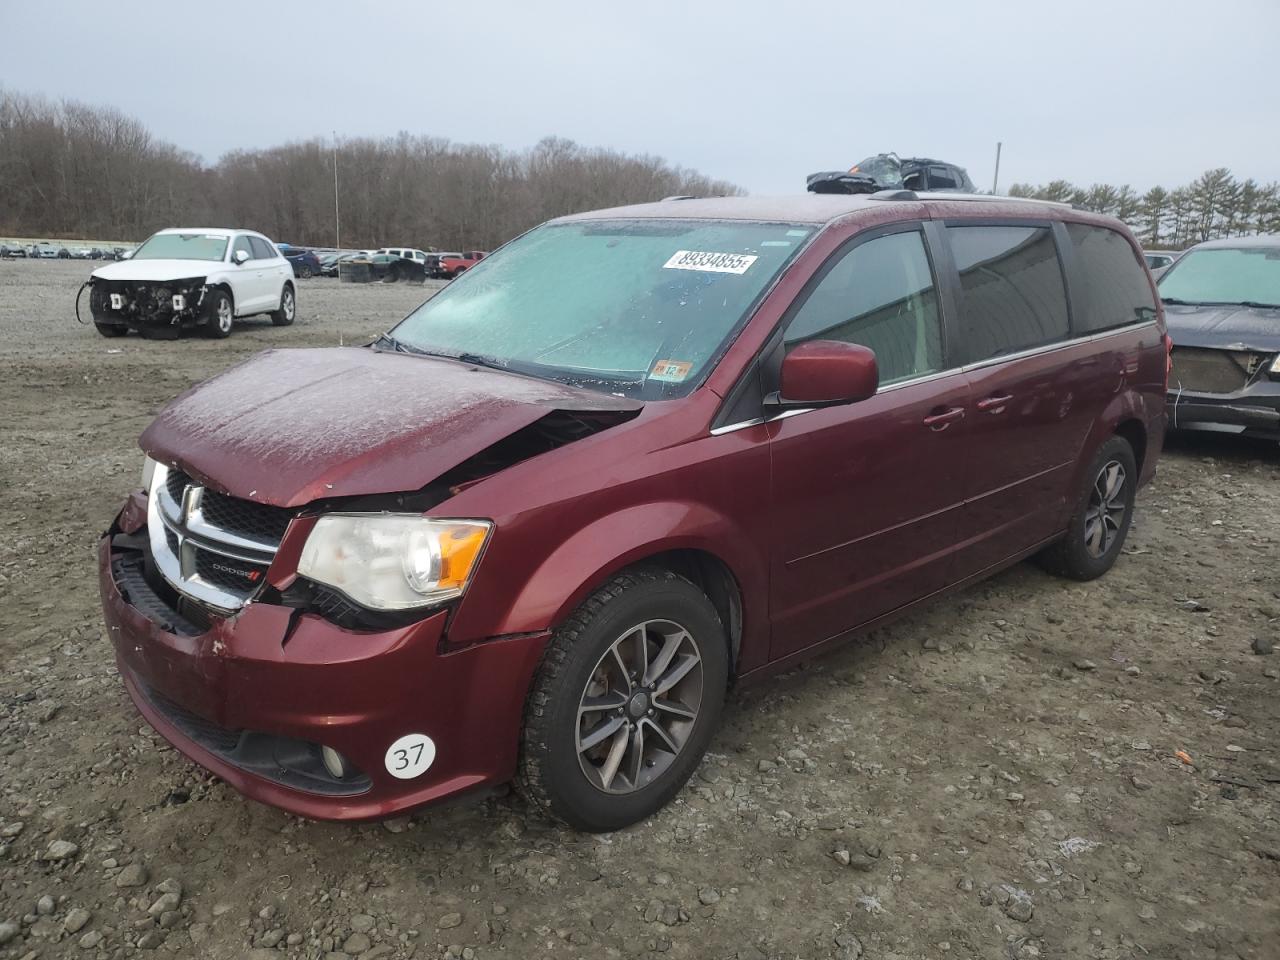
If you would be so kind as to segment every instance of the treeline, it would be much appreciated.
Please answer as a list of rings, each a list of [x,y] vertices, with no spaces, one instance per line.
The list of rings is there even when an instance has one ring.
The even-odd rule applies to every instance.
[[[243,226],[298,245],[335,245],[334,144],[319,138],[263,150],[229,152],[210,168],[192,154],[153,137],[141,122],[114,109],[69,102],[58,103],[0,90],[0,235],[135,240],[167,225]],[[490,249],[544,219],[575,211],[656,199],[673,194],[715,195],[739,193],[738,188],[648,155],[630,155],[550,137],[525,152],[494,146],[456,144],[438,138],[401,134],[394,138],[341,140],[337,149],[341,243],[345,247],[400,245]]]
[[[1261,185],[1252,179],[1237,180],[1227,168],[1217,168],[1206,172],[1190,184],[1170,190],[1157,186],[1140,195],[1129,185],[1115,186],[1099,183],[1085,189],[1059,179],[1042,186],[1017,183],[1010,188],[1009,195],[1071,203],[1085,209],[1116,217],[1129,225],[1148,249],[1170,248],[1179,249],[1207,240],[1240,235],[1280,232],[1280,182]]]

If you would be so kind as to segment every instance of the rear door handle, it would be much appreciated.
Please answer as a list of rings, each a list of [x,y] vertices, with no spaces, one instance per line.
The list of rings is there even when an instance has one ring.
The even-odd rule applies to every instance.
[[[931,429],[937,431],[943,430],[952,422],[964,417],[964,407],[951,407],[949,408],[935,408],[939,411],[924,418],[922,422]]]
[[[998,413],[1013,399],[1012,395],[1007,394],[990,396],[979,401],[976,404],[977,409],[994,413]]]

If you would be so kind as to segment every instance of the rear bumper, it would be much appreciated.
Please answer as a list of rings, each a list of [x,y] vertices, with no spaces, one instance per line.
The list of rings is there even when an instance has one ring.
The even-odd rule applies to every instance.
[[[99,578],[105,619],[126,689],[140,713],[171,745],[251,798],[312,819],[375,820],[512,778],[515,770],[521,720],[529,681],[546,641],[546,634],[521,635],[448,652],[441,647],[448,614],[445,610],[405,628],[370,634],[344,630],[315,615],[265,603],[250,603],[235,617],[214,620],[205,632],[159,609],[143,584],[124,574],[110,535],[99,546]],[[430,735],[436,746],[436,759],[421,776],[407,781],[393,777],[384,766],[389,745],[409,732]],[[327,774],[318,758],[321,744],[341,752],[364,776],[341,781]]]

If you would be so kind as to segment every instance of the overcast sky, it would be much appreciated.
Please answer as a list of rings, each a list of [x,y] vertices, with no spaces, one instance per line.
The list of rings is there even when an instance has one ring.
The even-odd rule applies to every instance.
[[[341,137],[408,132],[523,149],[549,134],[629,152],[651,153],[763,194],[800,191],[810,171],[845,168],[870,153],[929,154],[964,165],[981,189],[990,188],[996,140],[1004,141],[1000,184],[1051,180],[1178,186],[1214,165],[1263,181],[1280,179],[1280,73],[1276,68],[1280,0],[1071,0],[917,0],[913,3],[654,0],[579,3],[491,0],[399,0],[368,4],[351,0],[176,2],[0,0],[0,85],[11,90],[114,106],[140,118],[159,136],[214,162],[223,152],[336,133]]]

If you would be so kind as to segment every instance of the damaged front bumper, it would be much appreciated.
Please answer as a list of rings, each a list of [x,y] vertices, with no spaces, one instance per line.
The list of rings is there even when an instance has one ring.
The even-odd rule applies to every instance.
[[[1280,439],[1280,382],[1262,378],[1241,390],[1226,394],[1218,394],[1190,391],[1172,386],[1166,396],[1169,428],[1233,433],[1268,439]]]
[[[94,322],[100,326],[114,326],[162,336],[175,336],[183,329],[206,323],[206,302],[209,288],[204,277],[161,282],[109,280],[94,277],[89,282],[90,308]]]
[[[141,714],[174,747],[251,798],[305,817],[336,820],[380,819],[478,788],[504,783],[514,775],[526,687],[547,638],[529,633],[450,651],[444,641],[449,611],[441,610],[405,627],[373,631],[345,629],[317,614],[256,600],[230,616],[199,616],[179,603],[147,571],[145,499],[136,493],[99,545],[99,579],[106,623],[127,692]],[[420,775],[406,780],[392,774],[390,748],[404,735],[428,735],[436,746],[435,760]],[[322,750],[326,747],[345,757],[351,772],[339,779],[325,767]]]

